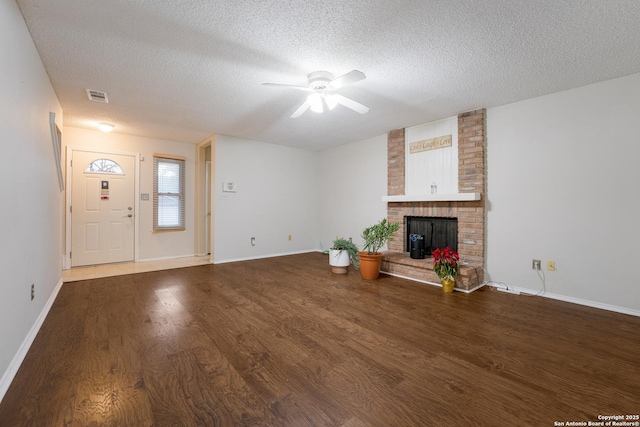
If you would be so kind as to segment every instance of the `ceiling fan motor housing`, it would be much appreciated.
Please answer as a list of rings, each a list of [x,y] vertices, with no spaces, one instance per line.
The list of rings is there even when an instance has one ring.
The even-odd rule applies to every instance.
[[[330,89],[330,82],[335,79],[334,75],[332,73],[324,71],[317,71],[309,74],[308,79],[310,87],[314,90],[323,90]]]

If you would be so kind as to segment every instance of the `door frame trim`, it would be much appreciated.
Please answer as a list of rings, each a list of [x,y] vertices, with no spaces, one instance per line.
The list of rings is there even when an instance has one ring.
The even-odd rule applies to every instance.
[[[65,192],[65,237],[64,260],[63,269],[71,269],[71,259],[70,255],[71,249],[71,217],[70,212],[72,189],[72,174],[71,161],[73,157],[73,152],[78,151],[109,155],[108,154],[134,156],[134,204],[135,208],[134,229],[134,262],[139,262],[139,256],[140,202],[140,165],[141,157],[140,153],[97,149],[84,147],[70,146],[66,146],[66,170],[67,184]]]
[[[209,221],[210,259],[213,264],[215,247],[214,242],[215,193],[215,134],[199,143],[196,148],[195,201],[195,242],[194,253],[203,256],[207,254],[204,248],[204,240],[203,235],[205,231],[204,221]],[[209,198],[211,213],[208,220],[204,214],[206,209],[206,200],[205,193],[207,185],[204,183],[205,177],[205,151],[207,147],[211,147],[211,173],[209,179],[209,189],[210,193]]]

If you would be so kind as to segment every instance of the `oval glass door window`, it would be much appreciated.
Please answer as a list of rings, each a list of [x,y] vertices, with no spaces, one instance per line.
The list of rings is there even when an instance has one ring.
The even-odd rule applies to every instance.
[[[119,174],[123,174],[122,168],[115,162],[109,159],[103,158],[101,159],[97,159],[88,165],[84,172],[95,173],[102,173]]]

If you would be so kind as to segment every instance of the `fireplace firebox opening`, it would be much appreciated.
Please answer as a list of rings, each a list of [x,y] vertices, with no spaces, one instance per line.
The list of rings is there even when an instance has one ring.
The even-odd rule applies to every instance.
[[[456,252],[458,249],[458,222],[457,218],[430,217],[414,216],[404,216],[406,233],[405,238],[405,251],[410,253],[411,247],[411,241],[410,236],[413,234],[424,235],[424,240],[425,256],[430,257],[433,250],[437,248],[444,248],[448,246]]]

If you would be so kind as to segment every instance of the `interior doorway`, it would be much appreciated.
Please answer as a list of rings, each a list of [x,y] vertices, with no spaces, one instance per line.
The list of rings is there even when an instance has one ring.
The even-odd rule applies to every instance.
[[[196,224],[197,228],[196,237],[196,253],[201,256],[209,255],[212,262],[213,260],[213,234],[214,210],[213,195],[215,191],[213,187],[214,177],[215,173],[214,168],[214,139],[203,142],[198,145],[197,158],[197,213]]]

